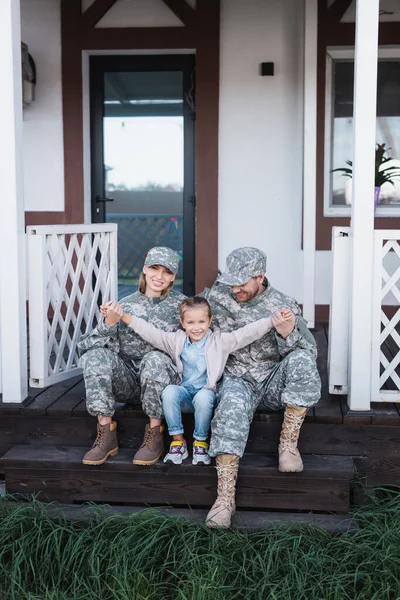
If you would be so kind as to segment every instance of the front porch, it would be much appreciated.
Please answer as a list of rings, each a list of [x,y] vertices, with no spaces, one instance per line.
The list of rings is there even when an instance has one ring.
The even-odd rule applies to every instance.
[[[63,2],[57,24],[62,30],[60,70],[60,114],[56,120],[65,135],[56,140],[66,154],[60,187],[65,178],[65,195],[56,206],[42,202],[41,186],[35,203],[28,204],[21,185],[30,160],[41,152],[37,138],[22,166],[23,128],[21,99],[19,3],[8,1],[4,9],[4,59],[7,69],[3,116],[6,145],[6,206],[3,220],[1,286],[2,308],[0,316],[1,391],[7,403],[0,404],[0,464],[9,492],[39,493],[46,499],[74,503],[85,501],[208,507],[215,497],[215,469],[186,466],[175,468],[161,463],[147,469],[132,466],[131,458],[142,439],[146,417],[137,406],[129,404],[117,408],[121,453],[99,469],[83,467],[80,457],[93,441],[96,421],[85,412],[85,392],[76,351],[77,338],[97,323],[100,302],[117,297],[117,246],[115,225],[90,224],[90,198],[89,123],[87,60],[90,53],[188,51],[196,54],[196,197],[185,199],[196,208],[196,274],[198,291],[211,282],[230,249],[245,242],[264,249],[269,255],[268,275],[273,285],[300,300],[311,328],[315,322],[316,307],[331,304],[332,334],[341,343],[333,345],[340,360],[339,379],[328,383],[328,326],[315,327],[323,387],[322,401],[309,413],[301,433],[300,448],[306,461],[303,474],[278,474],[276,456],[281,414],[256,412],[239,481],[238,504],[241,508],[347,512],[351,503],[362,503],[364,486],[400,485],[400,411],[390,399],[400,400],[400,337],[398,329],[400,294],[397,288],[400,252],[398,216],[390,229],[381,218],[380,232],[374,231],[373,186],[377,76],[371,65],[377,64],[378,28],[385,28],[385,45],[391,44],[398,30],[379,22],[379,1],[357,4],[357,24],[339,23],[351,2],[306,0],[301,11],[297,2],[253,2],[247,28],[241,28],[241,2],[224,2],[219,16],[219,2],[198,1],[193,13],[185,1],[169,3],[191,15],[190,23],[171,29],[138,27],[96,28],[94,21],[117,1],[93,2],[91,11],[81,1]],[[317,244],[318,228],[315,224],[322,206],[324,99],[318,90],[324,88],[324,61],[334,31],[348,35],[347,44],[355,45],[354,150],[354,183],[351,228],[343,233],[351,211],[337,229],[347,242],[343,262],[317,252],[328,249],[332,220],[322,246]],[[26,327],[27,299],[32,346],[30,368],[33,385],[44,386],[27,390]],[[273,60],[278,69],[273,79],[261,80],[257,70],[260,60]],[[243,62],[236,52],[250,39],[259,39],[262,53],[255,50]],[[289,179],[285,160],[274,161],[271,156],[289,156],[294,159]],[[330,384],[342,392],[349,386],[349,397],[328,394]],[[242,104],[233,102],[239,91],[247,91]],[[45,190],[52,202],[57,195],[50,185]],[[209,16],[214,22],[212,45],[209,36]],[[333,266],[332,288],[327,283],[331,261]],[[265,146],[275,132],[275,147]],[[53,139],[43,140],[50,154]],[[253,114],[242,106],[258,108]],[[280,43],[273,44],[275,29]],[[239,136],[236,124],[244,123]]]
[[[216,476],[214,467],[195,467],[189,464],[179,467],[159,463],[149,468],[133,466],[131,462],[134,451],[140,445],[147,418],[138,406],[129,403],[119,406],[116,414],[120,443],[120,453],[101,467],[86,467],[81,464],[82,455],[92,442],[95,432],[95,420],[86,413],[83,377],[79,376],[44,389],[31,388],[29,398],[22,404],[0,404],[0,462],[8,493],[38,494],[41,499],[71,504],[89,501],[136,505],[169,505],[178,507],[207,508],[215,498]],[[305,471],[299,474],[278,474],[276,454],[282,414],[257,411],[252,425],[245,456],[241,464],[237,501],[239,508],[257,510],[285,510],[347,513],[351,504],[361,504],[364,498],[364,486],[400,485],[400,407],[395,403],[372,404],[370,411],[349,411],[346,396],[329,395],[326,365],[328,326],[320,323],[314,330],[319,352],[318,364],[323,384],[322,398],[317,406],[308,414],[300,435],[300,449],[304,457]],[[192,419],[187,417],[186,430],[191,431]]]

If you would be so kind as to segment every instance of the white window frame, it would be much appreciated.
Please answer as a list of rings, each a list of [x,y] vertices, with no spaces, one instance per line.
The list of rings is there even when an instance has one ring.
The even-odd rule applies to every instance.
[[[351,217],[351,206],[330,206],[331,188],[330,170],[331,168],[331,142],[333,119],[333,113],[332,64],[334,60],[341,59],[354,59],[354,47],[328,47],[326,57],[326,74],[325,97],[324,164],[324,217]],[[378,59],[398,59],[400,62],[400,46],[379,47]],[[379,217],[400,217],[400,207],[378,205],[375,215]]]

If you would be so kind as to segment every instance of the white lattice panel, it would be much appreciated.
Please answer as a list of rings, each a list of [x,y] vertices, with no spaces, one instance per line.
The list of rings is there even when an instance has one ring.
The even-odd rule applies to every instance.
[[[373,326],[371,378],[371,402],[377,401],[400,402],[400,264],[400,231],[375,230],[373,278],[374,282]]]
[[[29,303],[30,367],[30,386],[43,387],[77,375],[81,372],[76,347],[79,337],[94,327],[100,317],[99,304],[117,298],[117,226],[112,224],[96,225],[41,226],[28,228]]]

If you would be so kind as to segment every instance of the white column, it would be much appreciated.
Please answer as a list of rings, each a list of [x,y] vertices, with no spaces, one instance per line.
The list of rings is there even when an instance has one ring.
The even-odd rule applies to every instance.
[[[304,4],[305,10],[304,33],[304,113],[303,168],[303,313],[311,328],[315,323],[315,248],[316,226],[316,146],[317,142],[316,129],[317,107],[317,37],[318,15],[318,0],[305,0]]]
[[[352,269],[350,291],[350,341],[349,364],[349,405],[352,410],[368,410],[370,406],[371,382],[372,307],[373,291],[372,278],[373,262],[374,220],[374,183],[376,128],[377,63],[378,51],[379,0],[357,0],[356,17],[355,69],[354,84],[354,110],[353,133],[354,137],[352,209],[351,227],[352,245]]]
[[[22,131],[22,106],[20,8],[20,0],[0,0],[0,63],[1,83],[0,106],[0,163],[2,187],[1,192],[0,247],[0,345],[3,402],[21,402],[27,397],[27,356],[25,254],[22,151],[23,138]]]

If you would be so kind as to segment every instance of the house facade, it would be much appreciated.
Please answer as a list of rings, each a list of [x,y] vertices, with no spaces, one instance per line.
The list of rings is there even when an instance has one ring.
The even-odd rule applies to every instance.
[[[400,10],[395,0],[376,0],[366,3],[338,0],[6,0],[1,7],[2,59],[7,93],[2,101],[3,144],[2,150],[7,203],[3,222],[1,308],[3,399],[20,402],[26,395],[26,300],[30,300],[27,289],[42,284],[32,279],[25,252],[25,227],[60,225],[84,225],[114,222],[134,240],[147,231],[143,247],[162,229],[165,241],[182,229],[177,248],[183,253],[182,288],[190,294],[211,284],[230,250],[249,244],[263,249],[268,257],[268,277],[273,285],[299,301],[310,324],[327,320],[332,297],[332,228],[350,226],[353,252],[348,329],[349,387],[361,386],[355,397],[364,398],[372,383],[363,375],[372,351],[364,348],[372,338],[373,285],[364,274],[373,268],[373,230],[400,230],[400,188],[384,189],[374,219],[372,178],[375,140],[390,147],[394,158],[400,157],[400,49]],[[35,99],[22,109],[20,41],[26,43],[34,65]],[[351,157],[355,166],[352,201],[343,180],[330,172]],[[130,128],[132,120],[164,118],[165,132]],[[132,217],[145,216],[137,230],[129,229]],[[180,80],[168,79],[166,74],[180,72]],[[374,74],[378,53],[379,30],[379,75]],[[354,402],[353,408],[365,408],[362,400]],[[398,299],[392,295],[387,304],[396,306]],[[164,222],[156,224],[154,215],[163,216]],[[353,113],[357,116],[353,144]],[[371,165],[371,175],[365,177],[366,165]],[[389,276],[397,270],[393,260]],[[353,97],[354,79],[359,89]],[[7,297],[14,309],[8,313]]]

